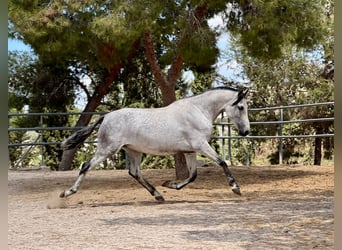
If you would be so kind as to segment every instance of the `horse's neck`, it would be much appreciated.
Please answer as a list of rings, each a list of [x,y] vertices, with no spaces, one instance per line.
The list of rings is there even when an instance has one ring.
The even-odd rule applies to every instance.
[[[234,94],[230,91],[219,91],[211,90],[213,91],[209,91],[203,95],[200,95],[195,98],[194,101],[196,105],[207,117],[209,120],[214,121],[219,114],[224,110],[224,108],[231,99],[233,95]]]

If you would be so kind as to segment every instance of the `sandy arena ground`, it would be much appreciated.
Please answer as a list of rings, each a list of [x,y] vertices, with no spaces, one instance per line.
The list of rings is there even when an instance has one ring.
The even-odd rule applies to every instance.
[[[264,167],[230,167],[241,188],[242,197],[235,195],[228,186],[223,171],[219,166],[199,167],[197,180],[181,190],[172,190],[161,186],[164,181],[174,179],[174,170],[143,170],[143,176],[155,186],[165,198],[165,203],[159,203],[124,170],[93,171],[88,174],[78,193],[65,199],[57,198],[60,191],[72,185],[79,171],[54,172],[47,170],[8,170],[8,241],[9,249],[17,250],[22,249],[61,249],[65,250],[92,249],[259,249],[333,249],[334,233],[333,199],[334,195],[334,168],[313,166],[291,167],[268,166]]]

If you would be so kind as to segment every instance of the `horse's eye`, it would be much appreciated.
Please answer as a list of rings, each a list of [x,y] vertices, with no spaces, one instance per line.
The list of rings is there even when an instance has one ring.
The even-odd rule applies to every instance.
[[[244,108],[243,106],[238,106],[238,108],[241,112]]]

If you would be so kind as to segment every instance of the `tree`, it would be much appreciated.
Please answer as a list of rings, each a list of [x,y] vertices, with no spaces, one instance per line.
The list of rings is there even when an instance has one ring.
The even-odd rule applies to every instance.
[[[123,41],[123,37],[117,40],[117,36],[106,36],[109,27],[98,18],[110,12],[111,3],[107,3],[99,4],[94,1],[87,1],[83,3],[76,1],[72,1],[67,4],[63,1],[10,1],[9,6],[9,18],[12,24],[10,31],[10,36],[18,38],[30,44],[34,51],[44,63],[51,64],[60,64],[67,68],[73,63],[80,64],[88,69],[96,71],[97,77],[102,78],[90,93],[89,91],[88,101],[83,111],[86,112],[94,111],[100,104],[103,97],[107,94],[110,87],[123,65],[125,60],[129,60],[133,56],[134,52],[139,46],[139,39],[134,39],[134,34],[131,33],[125,37],[128,39],[122,44],[113,43],[110,38],[116,39],[116,41]],[[71,162],[76,150],[64,151],[59,170],[66,170],[71,168]],[[91,118],[91,115],[81,115],[75,126],[84,126],[88,124]]]
[[[224,20],[227,24],[227,29],[233,36],[237,37],[238,43],[251,57],[265,60],[281,57],[289,45],[296,45],[297,47],[310,49],[314,48],[326,33],[326,28],[321,22],[325,17],[323,13],[326,4],[318,1],[303,0],[295,2],[281,1],[270,1],[266,2],[254,1],[213,1],[195,1],[188,4],[173,2],[168,7],[168,13],[174,11],[182,21],[177,23],[178,19],[172,23],[176,31],[168,36],[174,37],[171,49],[165,48],[165,40],[160,41],[154,37],[161,37],[157,28],[144,34],[144,40],[146,55],[152,71],[162,91],[165,105],[175,100],[174,91],[175,81],[183,67],[193,69],[208,69],[216,60],[218,54],[215,50],[217,35],[207,28],[207,20],[215,14],[225,11]],[[159,44],[167,51],[161,55],[159,62],[154,52],[154,44]],[[165,57],[170,58],[169,69],[165,72],[159,64]],[[183,164],[176,164],[179,179],[185,175]],[[182,10],[182,4],[187,7]],[[229,9],[226,10],[226,3]],[[304,20],[306,25],[302,24]]]
[[[286,55],[288,48],[294,45],[298,48],[311,51],[317,47],[326,36],[328,31],[327,20],[327,11],[331,6],[333,1],[327,0],[323,1],[313,0],[308,0],[288,1],[284,0],[256,1],[251,0],[249,1],[237,1],[232,3],[229,9],[226,13],[227,19],[227,27],[236,38],[243,52],[254,58],[267,60],[280,58],[282,55]]]
[[[169,6],[165,6],[161,12],[161,18],[157,21],[158,29],[151,28],[145,32],[143,38],[145,49],[145,53],[153,74],[162,92],[163,104],[166,106],[176,100],[175,90],[177,82],[182,71],[184,62],[191,68],[204,68],[208,70],[215,61],[218,54],[218,50],[215,45],[215,34],[210,30],[206,21],[208,10],[208,4],[190,6],[182,4],[178,7],[177,2],[171,2]],[[188,177],[188,172],[186,165],[185,157],[183,153],[177,153],[175,156],[176,175],[178,179],[183,179]],[[155,42],[165,51],[161,56],[160,60],[158,60],[155,48]],[[175,20],[170,20],[166,27],[170,29],[165,29],[165,23],[164,18],[169,19],[174,16],[179,17]],[[166,73],[164,71],[165,64],[170,66]],[[160,37],[164,38],[161,41],[155,38]],[[151,31],[154,30],[154,37]],[[159,31],[163,28],[162,33]],[[171,41],[170,37],[174,37]],[[174,27],[167,27],[171,25]]]
[[[42,60],[65,61],[78,60],[92,68],[98,63],[107,70],[101,84],[95,90],[83,111],[94,111],[110,87],[125,62],[131,58],[140,45],[140,40],[144,39],[148,59],[155,52],[147,48],[152,48],[151,31],[155,26],[162,37],[163,41],[171,41],[170,35],[174,35],[180,30],[181,26],[185,27],[181,17],[177,21],[177,29],[172,29],[173,19],[180,12],[192,14],[193,8],[187,12],[183,10],[188,8],[186,3],[169,2],[173,7],[172,11],[162,2],[136,1],[130,4],[126,1],[97,3],[96,1],[87,1],[81,4],[73,1],[66,3],[62,1],[21,2],[11,1],[9,5],[9,14],[13,27],[10,34],[29,43]],[[180,48],[186,53],[186,47],[190,47],[186,39],[182,38],[184,46],[178,48],[177,57],[173,61],[168,79],[172,84],[164,84],[158,76],[154,74],[161,89],[165,106],[175,100],[175,85],[181,71],[183,58],[179,55]],[[65,153],[61,163],[61,170],[69,168],[68,164],[74,153],[70,151]],[[84,126],[89,122],[90,116],[83,115],[75,126]],[[195,18],[203,18],[206,8],[198,8]],[[203,41],[196,47],[202,49]],[[190,24],[194,27],[198,26],[197,22]],[[210,46],[205,46],[211,50]],[[164,54],[164,59],[168,58]]]
[[[83,111],[94,111],[108,91],[121,70],[143,44],[146,57],[154,77],[160,88],[164,105],[168,105],[176,99],[175,93],[177,81],[183,69],[189,69],[203,72],[207,70],[216,62],[218,51],[216,44],[218,32],[211,30],[208,26],[207,20],[216,14],[224,12],[228,8],[233,11],[226,11],[225,21],[227,25],[227,29],[238,37],[244,48],[250,52],[252,56],[268,58],[280,56],[283,46],[290,43],[294,43],[304,47],[313,47],[318,39],[323,36],[323,31],[320,21],[321,2],[305,0],[295,2],[279,1],[233,1],[223,0],[207,1],[203,0],[191,1],[148,1],[144,0],[132,1],[107,1],[99,2],[94,0],[80,1],[17,1],[11,0],[9,4],[9,18],[13,25],[10,35],[21,39],[30,44],[34,50],[43,60],[51,61],[76,61],[90,68],[102,68],[102,82],[95,87]],[[59,169],[68,169],[73,153],[67,151]],[[184,164],[175,164],[178,177],[186,174]],[[76,126],[84,126],[89,122],[90,116],[82,115]],[[303,20],[309,25],[302,25]]]

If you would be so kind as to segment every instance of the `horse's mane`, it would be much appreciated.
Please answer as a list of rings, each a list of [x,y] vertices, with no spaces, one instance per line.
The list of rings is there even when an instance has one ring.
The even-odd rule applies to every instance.
[[[201,95],[211,91],[220,90],[228,90],[232,91],[237,92],[240,90],[236,88],[231,86],[218,86],[220,87],[216,87],[208,89],[201,93],[190,96],[189,97],[189,98]]]
[[[177,100],[175,102],[187,99],[190,99],[195,98],[208,92],[218,90],[228,90],[232,91],[237,92],[240,90],[236,88],[231,86],[218,86],[220,87],[216,87],[208,89],[201,93],[192,95],[191,96],[187,96]]]
[[[236,87],[228,86],[221,86],[213,88],[206,90],[208,91],[217,90],[221,89],[226,90],[236,91],[237,93],[238,89]]]

